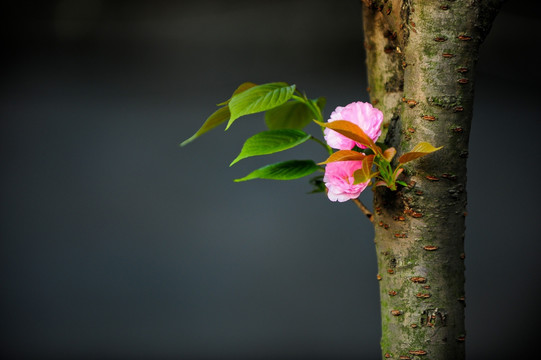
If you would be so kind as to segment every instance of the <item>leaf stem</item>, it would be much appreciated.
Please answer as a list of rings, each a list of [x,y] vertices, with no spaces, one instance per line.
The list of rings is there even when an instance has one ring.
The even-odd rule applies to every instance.
[[[323,122],[323,117],[320,109],[311,102],[313,101],[309,100],[304,94],[303,96],[293,95],[292,98],[296,100],[305,104],[312,112],[316,117],[318,121]]]
[[[312,101],[307,98],[305,94],[301,94],[297,91],[296,91],[298,95],[292,95],[292,98],[296,100],[305,104],[312,112],[314,114],[318,121],[323,122],[323,117],[321,111],[318,106],[315,106]],[[329,155],[332,155],[333,151],[331,147],[330,147],[326,144],[313,136],[312,135],[310,139],[311,139],[315,141],[321,145],[325,148]]]
[[[395,174],[398,169],[393,170],[391,165],[389,161],[388,161],[382,156],[378,155],[375,159],[374,163],[379,170],[380,176],[378,177],[386,183],[387,187],[394,191],[396,189],[395,178]]]
[[[333,154],[333,151],[331,147],[330,147],[326,144],[317,138],[311,135],[310,138],[310,139],[315,141],[325,148],[327,152],[331,155]]]

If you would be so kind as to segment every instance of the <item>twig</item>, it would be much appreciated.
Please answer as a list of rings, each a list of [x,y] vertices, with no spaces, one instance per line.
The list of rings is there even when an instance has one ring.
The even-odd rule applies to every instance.
[[[369,221],[374,222],[373,215],[367,207],[358,199],[353,199],[353,201],[357,206],[366,216],[369,220]]]

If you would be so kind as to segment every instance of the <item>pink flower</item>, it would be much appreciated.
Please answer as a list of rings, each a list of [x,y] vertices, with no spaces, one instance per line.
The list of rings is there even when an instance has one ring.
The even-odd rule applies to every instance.
[[[332,112],[328,122],[339,120],[345,120],[353,123],[357,125],[375,142],[381,134],[381,125],[383,121],[383,113],[379,110],[373,107],[370,103],[360,102],[354,102],[344,107],[338,107]],[[326,142],[330,147],[341,150],[350,150],[356,145],[362,148],[366,148],[366,146],[360,144],[330,129],[326,128],[324,131]]]
[[[348,200],[357,198],[366,187],[369,181],[355,185],[353,185],[354,181],[353,173],[362,167],[362,161],[340,161],[326,164],[325,174],[323,180],[328,190],[327,193],[328,198],[332,201],[344,202]]]

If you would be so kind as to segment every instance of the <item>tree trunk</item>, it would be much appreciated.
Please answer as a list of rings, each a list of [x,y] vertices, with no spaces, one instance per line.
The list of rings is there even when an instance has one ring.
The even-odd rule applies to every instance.
[[[468,141],[473,110],[474,69],[480,46],[499,7],[499,1],[450,0],[446,1],[366,1],[363,7],[369,88],[372,103],[383,111],[387,121],[385,143],[396,148],[399,155],[410,150],[417,143],[425,141],[444,149],[405,165],[404,180],[409,185],[394,192],[380,186],[374,196],[375,239],[378,262],[382,323],[381,349],[384,358],[410,359],[425,355],[427,359],[465,359],[464,292],[464,242],[466,207],[466,164],[468,153]]]

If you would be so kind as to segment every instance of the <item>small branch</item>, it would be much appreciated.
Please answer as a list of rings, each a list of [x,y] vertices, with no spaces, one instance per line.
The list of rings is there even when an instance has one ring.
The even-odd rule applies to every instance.
[[[358,199],[353,199],[353,201],[357,206],[372,223],[374,222],[373,215],[367,207],[357,198]]]

